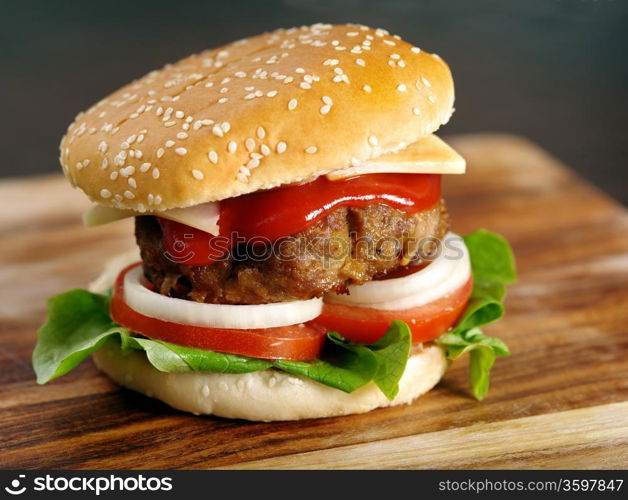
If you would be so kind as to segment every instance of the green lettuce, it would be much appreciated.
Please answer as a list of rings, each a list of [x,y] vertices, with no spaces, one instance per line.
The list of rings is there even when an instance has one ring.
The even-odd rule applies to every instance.
[[[48,302],[48,319],[38,332],[38,342],[33,354],[33,363],[38,383],[43,384],[67,373],[106,343],[117,346],[123,354],[133,351],[143,351],[148,361],[157,369],[164,372],[210,371],[225,373],[245,373],[272,368],[313,380],[349,393],[373,381],[385,396],[392,401],[397,394],[399,381],[405,369],[411,347],[412,337],[409,327],[401,321],[393,321],[383,337],[372,345],[361,345],[348,341],[336,332],[329,332],[321,358],[311,362],[283,360],[267,360],[180,346],[157,340],[133,336],[130,331],[116,324],[109,315],[109,296],[77,289],[52,297]],[[496,356],[507,356],[509,352],[505,344],[498,339],[484,336],[478,327],[491,323],[503,316],[504,308],[505,285],[515,281],[514,257],[506,241],[500,236],[481,230],[464,237],[470,255],[474,279],[474,286],[469,303],[460,320],[453,329],[436,340],[445,350],[448,359],[455,359],[466,353],[470,354],[470,374],[472,393],[480,400],[486,395],[489,385],[489,373]]]
[[[454,360],[466,353],[470,353],[470,364],[469,373],[472,393],[478,400],[482,400],[488,392],[490,371],[495,361],[495,356],[507,356],[511,353],[503,341],[483,335],[479,327],[495,322],[503,316],[506,285],[516,282],[516,274],[514,256],[510,247],[503,237],[485,230],[480,230],[463,237],[469,252],[474,280],[474,284],[469,303],[461,318],[452,330],[438,338],[436,342],[445,348],[447,359]]]
[[[53,297],[48,302],[48,319],[38,332],[38,342],[33,354],[33,363],[38,383],[43,384],[67,373],[107,342],[116,342],[123,354],[133,350],[144,351],[148,360],[156,369],[167,372],[211,371],[225,373],[244,373],[273,368],[304,377],[347,392],[352,392],[372,381],[392,400],[398,391],[398,383],[405,368],[412,340],[410,331],[405,323],[393,322],[383,337],[374,345],[358,345],[344,339],[335,332],[328,333],[328,340],[321,358],[311,362],[280,360],[273,361],[180,346],[157,340],[133,336],[130,331],[116,324],[109,316],[109,296],[76,289]]]

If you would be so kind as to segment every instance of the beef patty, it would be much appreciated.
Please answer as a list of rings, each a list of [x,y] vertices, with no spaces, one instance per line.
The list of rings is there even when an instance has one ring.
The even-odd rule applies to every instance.
[[[382,277],[401,266],[421,263],[420,254],[433,243],[433,238],[442,238],[448,229],[448,214],[442,201],[436,208],[415,214],[409,214],[382,204],[377,204],[362,208],[340,207],[309,229],[265,246],[252,248],[242,245],[235,247],[229,256],[206,266],[190,266],[175,262],[167,256],[163,245],[161,228],[155,216],[136,216],[135,233],[140,250],[145,275],[161,294],[200,302],[231,304],[257,304],[318,297],[329,291],[343,293],[349,284],[359,284]]]

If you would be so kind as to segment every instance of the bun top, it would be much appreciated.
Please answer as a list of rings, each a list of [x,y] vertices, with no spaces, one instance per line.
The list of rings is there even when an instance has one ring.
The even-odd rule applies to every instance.
[[[315,178],[330,171],[345,168],[404,147],[428,135],[448,120],[453,110],[454,90],[450,70],[438,55],[427,53],[382,30],[363,26],[318,24],[308,27],[281,29],[197,54],[153,72],[125,86],[77,116],[60,144],[60,160],[66,177],[93,200],[104,205],[141,211],[156,211],[189,206]]]

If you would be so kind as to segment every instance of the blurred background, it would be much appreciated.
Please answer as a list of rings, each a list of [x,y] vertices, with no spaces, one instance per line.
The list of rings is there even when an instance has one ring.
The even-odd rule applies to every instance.
[[[441,55],[451,66],[457,89],[456,115],[442,133],[503,132],[519,133],[537,142],[615,198],[628,205],[628,12],[627,0],[472,0],[209,0],[193,2],[180,0],[124,1],[25,1],[3,3],[0,19],[0,82],[3,116],[0,122],[1,177],[22,176],[59,171],[57,145],[72,117],[113,90],[155,68],[195,52],[267,30],[317,22],[353,22],[382,27],[427,50]]]

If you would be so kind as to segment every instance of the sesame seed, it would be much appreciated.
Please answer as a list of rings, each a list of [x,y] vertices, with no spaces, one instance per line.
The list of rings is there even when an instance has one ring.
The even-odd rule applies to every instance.
[[[144,163],[139,167],[139,171],[142,173],[143,173],[147,172],[150,169],[151,165],[151,163],[146,162],[148,163]]]
[[[260,148],[262,154],[266,156],[270,154],[271,152],[270,148],[265,144],[262,144]]]
[[[165,151],[163,148],[159,148],[156,153],[157,158],[160,158],[164,155]]]
[[[400,84],[397,86],[397,90],[400,92],[404,92],[408,89],[407,88],[405,84]]]
[[[298,85],[303,89],[311,89],[311,85],[309,83],[305,82],[302,82]]]
[[[366,84],[363,86],[363,90],[367,92],[367,93],[371,93],[372,91],[372,89],[370,85]]]
[[[175,145],[175,141],[171,140],[167,140],[165,143],[165,145],[168,149],[169,148]]]
[[[162,200],[162,197],[159,195],[155,195],[154,198],[154,203],[157,205],[161,204]]]
[[[183,156],[187,154],[187,149],[182,147],[180,147],[175,149],[175,153],[180,156]]]
[[[319,149],[315,146],[309,146],[309,147],[305,149],[305,152],[309,154],[313,154],[317,152],[318,150]]]
[[[110,175],[110,180],[115,181],[118,177],[119,173],[116,171],[112,171]]]
[[[327,104],[325,105],[323,105],[320,109],[320,113],[324,115],[328,114],[331,109],[331,106]]]
[[[372,135],[373,136],[369,136],[368,141],[369,144],[374,147],[378,145],[378,141],[377,137]]]
[[[213,151],[209,151],[208,156],[209,159],[212,163],[217,164],[218,162],[218,155],[215,151],[211,150]]]
[[[398,62],[398,66],[402,68],[406,66],[405,62],[403,60],[399,60]]]
[[[421,49],[417,47],[412,47],[411,50],[414,54],[419,54],[421,51]]]
[[[136,197],[135,196],[131,191],[127,190],[124,193],[124,197],[128,199],[132,199]]]
[[[239,78],[243,78],[246,77],[246,73],[242,71],[239,71],[235,73],[235,76]]]
[[[152,172],[152,175],[153,179],[158,179],[160,176],[160,172],[158,168],[154,168]]]
[[[133,188],[137,188],[137,183],[134,178],[128,178],[128,184]]]
[[[228,133],[230,131],[231,127],[230,123],[226,121],[221,124],[221,127],[224,133]]]
[[[265,135],[266,135],[265,130],[262,126],[259,126],[257,129],[257,137],[260,139],[264,139]]]
[[[124,177],[129,177],[129,176],[134,174],[135,172],[135,167],[131,166],[126,166],[128,167],[122,168],[120,170],[120,175],[122,175]]]
[[[237,150],[237,143],[234,141],[230,141],[228,144],[228,149],[229,153],[235,153]]]
[[[252,158],[247,162],[246,167],[250,169],[256,168],[258,167],[260,163],[259,159],[255,158]]]
[[[102,169],[106,169],[108,166],[109,161],[107,157],[104,157],[102,161],[101,166]]]
[[[396,53],[391,53],[389,57],[392,59],[396,59],[394,60],[400,59],[400,55]]]
[[[170,127],[175,125],[176,123],[176,121],[172,120],[170,121],[169,121],[165,123],[164,124],[165,127]]]
[[[105,153],[106,153],[108,146],[106,142],[104,141],[99,142],[98,151],[104,154]]]
[[[294,98],[290,100],[288,104],[288,110],[294,110],[297,106],[298,102],[297,99]]]
[[[278,91],[275,90],[267,92],[266,96],[269,97],[273,97],[277,95],[278,93]]]
[[[296,74],[297,73],[300,73],[301,74],[305,72],[305,70],[303,68],[299,67],[295,69]]]
[[[276,148],[277,153],[281,154],[285,152],[287,150],[287,146],[286,142],[282,141],[281,141],[277,143]]]
[[[420,109],[418,107],[414,107],[412,111],[413,111],[413,114],[418,116],[419,114],[420,116]]]
[[[204,175],[200,170],[194,169],[193,168],[192,173],[193,177],[198,180],[200,180],[204,179]]]
[[[391,40],[383,40],[383,44],[384,43],[390,46],[394,46],[397,44]]]
[[[178,132],[176,136],[177,138],[182,140],[188,138],[188,134],[184,132]]]
[[[227,102],[228,102],[228,98],[224,97],[221,98],[217,100],[219,101],[216,101],[220,104],[223,104]]]
[[[202,125],[202,121],[200,120],[196,120],[193,125],[193,129],[195,130],[199,130],[200,129]]]
[[[112,193],[107,189],[101,189],[100,194],[102,198],[106,199],[111,197],[112,195]]]
[[[247,138],[245,142],[245,146],[248,151],[251,152],[255,149],[255,140],[252,138]]]
[[[355,157],[352,157],[350,160],[351,166],[356,167],[358,167],[361,163],[359,159]]]
[[[224,133],[222,128],[218,125],[214,125],[214,126],[212,129],[213,134],[219,137],[223,137]]]
[[[123,150],[129,149],[130,146],[128,142],[127,141],[123,141],[120,145],[120,148]]]
[[[332,105],[333,104],[333,100],[328,96],[324,95],[326,96],[322,96],[322,98],[321,98],[324,103],[328,105]]]
[[[179,119],[183,118],[185,115],[183,111],[179,110],[175,112],[175,117]]]
[[[427,87],[431,87],[431,84],[428,79],[422,76],[421,79],[422,83]]]
[[[435,103],[436,101],[436,97],[434,95],[430,95],[429,94],[428,99],[431,103]]]
[[[355,60],[356,64],[358,64],[360,66],[364,67],[365,65],[365,61],[363,59],[359,58]]]

